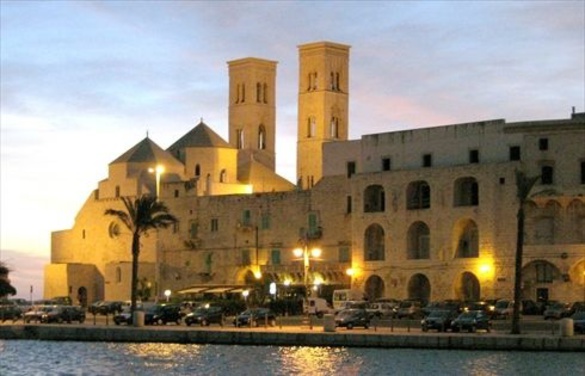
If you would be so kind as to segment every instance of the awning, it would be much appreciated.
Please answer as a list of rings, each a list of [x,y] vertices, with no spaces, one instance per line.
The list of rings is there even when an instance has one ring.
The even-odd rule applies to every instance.
[[[190,288],[183,290],[178,291],[177,293],[180,294],[193,294],[200,293],[208,289],[208,287],[197,287],[193,288]]]
[[[205,291],[205,293],[223,293],[233,289],[232,287],[221,287],[217,288],[212,288],[208,290]]]

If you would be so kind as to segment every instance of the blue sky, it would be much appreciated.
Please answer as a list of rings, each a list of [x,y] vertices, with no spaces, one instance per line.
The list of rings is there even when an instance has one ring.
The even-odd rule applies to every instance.
[[[197,124],[201,118],[227,140],[227,61],[253,56],[277,61],[277,172],[295,182],[295,157],[298,74],[298,44],[325,40],[351,45],[350,70],[350,139],[366,134],[473,121],[504,118],[509,121],[568,118],[573,105],[579,113],[585,110],[585,1],[359,1],[214,1],[0,1],[0,146],[0,259],[14,269],[10,276],[21,297],[29,298],[29,285],[34,285],[34,299],[42,297],[43,266],[50,261],[50,232],[70,228],[79,209],[99,181],[107,177],[107,165],[147,135],[165,149]]]

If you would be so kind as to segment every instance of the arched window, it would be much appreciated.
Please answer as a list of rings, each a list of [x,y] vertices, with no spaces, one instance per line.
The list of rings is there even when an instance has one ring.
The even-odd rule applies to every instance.
[[[425,209],[430,208],[431,201],[430,192],[430,187],[426,181],[416,181],[409,184],[407,190],[407,209],[411,210],[418,209]]]
[[[266,131],[264,126],[262,125],[259,126],[258,135],[258,148],[259,150],[263,150],[266,149]]]
[[[384,230],[380,225],[376,224],[372,224],[366,229],[364,239],[364,261],[383,261],[385,258],[385,253]]]
[[[267,96],[267,85],[265,82],[263,85],[263,103],[268,103]]]
[[[236,141],[236,145],[238,149],[243,149],[244,147],[244,131],[241,129],[239,129],[235,132],[237,132]]]
[[[364,195],[364,212],[383,212],[385,209],[385,195],[383,187],[380,185],[371,185],[366,188]]]
[[[456,230],[457,241],[456,258],[474,258],[479,257],[479,239],[478,230],[477,226],[475,222],[471,220],[463,220],[458,223],[458,227]]]
[[[333,117],[331,118],[330,129],[330,137],[337,140],[338,136],[339,118],[335,117]]]
[[[316,128],[316,120],[314,116],[310,116],[308,119],[307,128],[307,137],[310,138],[315,136]]]
[[[428,226],[423,222],[418,221],[412,224],[408,230],[407,249],[407,259],[430,259],[430,232]]]
[[[194,173],[195,177],[199,177],[201,174],[201,169],[199,164],[196,164]]]
[[[261,101],[262,95],[261,90],[262,92],[262,88],[261,83],[258,82],[256,85],[256,99],[257,103],[260,103]]]
[[[220,173],[220,182],[223,183],[227,182],[227,173],[225,169],[222,169]]]
[[[479,203],[479,191],[478,184],[475,178],[471,177],[464,177],[456,180],[454,184],[454,206],[477,206]]]

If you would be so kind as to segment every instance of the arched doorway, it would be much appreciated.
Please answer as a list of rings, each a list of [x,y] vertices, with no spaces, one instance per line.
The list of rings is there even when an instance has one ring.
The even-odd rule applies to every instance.
[[[408,285],[408,298],[412,300],[419,300],[425,304],[429,302],[431,293],[431,288],[430,283],[428,279],[425,275],[421,274],[414,274],[410,279]]]
[[[77,292],[77,298],[78,302],[81,307],[87,307],[88,302],[87,301],[87,289],[84,287],[80,287]]]
[[[467,272],[461,273],[461,275],[456,285],[455,290],[455,294],[458,299],[464,301],[479,301],[481,298],[480,284],[478,279],[473,273]]]
[[[370,302],[371,301],[375,301],[376,299],[384,297],[385,284],[381,277],[376,275],[372,275],[366,280],[365,287],[365,292]]]

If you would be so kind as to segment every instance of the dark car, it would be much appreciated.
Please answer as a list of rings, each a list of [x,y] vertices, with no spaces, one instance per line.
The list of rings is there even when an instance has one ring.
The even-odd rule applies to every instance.
[[[113,319],[115,324],[117,325],[124,324],[131,325],[133,321],[130,309],[130,307],[124,307],[122,311],[115,315],[114,315]]]
[[[266,308],[252,308],[248,309],[236,316],[233,322],[236,327],[248,326],[257,327],[265,324],[271,326],[276,326],[276,316],[270,309]]]
[[[459,314],[457,311],[436,309],[431,311],[426,317],[421,320],[421,327],[422,331],[426,332],[431,329],[439,330],[439,332],[446,331],[451,328],[451,323]]]
[[[453,332],[457,332],[466,330],[469,332],[474,332],[480,329],[490,332],[492,324],[489,315],[482,311],[468,311],[462,313],[456,318],[451,322],[451,328]]]
[[[97,308],[97,313],[104,315],[113,314],[115,314],[121,312],[123,307],[124,303],[120,301],[103,301]]]
[[[571,314],[571,305],[567,303],[557,302],[548,305],[543,314],[544,321],[550,319],[554,320],[558,320],[565,317],[569,317]]]
[[[578,311],[571,316],[572,321],[573,319],[573,324],[574,332],[577,333],[585,334],[585,311]]]
[[[41,305],[39,306],[35,306],[31,307],[28,311],[23,314],[23,320],[25,323],[36,322],[40,322],[42,317],[45,313],[50,311],[55,307],[57,306],[53,305]]]
[[[364,309],[346,309],[339,312],[335,317],[335,327],[345,327],[348,329],[352,329],[355,327],[363,327],[368,330],[370,323],[370,316],[368,312]]]
[[[144,320],[145,325],[165,325],[168,323],[173,322],[179,325],[182,319],[180,306],[176,305],[170,305],[165,304],[161,305],[155,305],[150,307],[145,311]]]
[[[492,317],[494,319],[507,319],[511,317],[513,312],[513,309],[514,301],[506,300],[498,300],[495,305],[494,311]]]
[[[208,326],[212,323],[216,323],[223,327],[224,312],[221,307],[214,306],[204,307],[206,306],[195,309],[193,312],[187,314],[184,318],[185,323],[188,327],[193,324],[197,324],[203,326]]]
[[[77,320],[80,324],[84,322],[86,318],[85,312],[83,308],[74,306],[57,306],[42,314],[40,321],[43,323],[61,323],[65,322],[70,323]]]
[[[422,309],[422,305],[420,301],[405,300],[407,301],[402,301],[399,305],[397,312],[397,317],[400,319],[405,317],[412,319],[418,317],[423,317]]]
[[[23,310],[22,309],[19,305],[15,304],[6,304],[0,306],[0,321],[3,322],[7,320],[11,320],[15,321],[21,318],[23,314]]]
[[[464,304],[464,306],[463,310],[466,311],[482,311],[489,315],[491,318],[494,314],[495,310],[495,304],[491,304],[485,301],[475,301],[471,302],[468,302]]]

